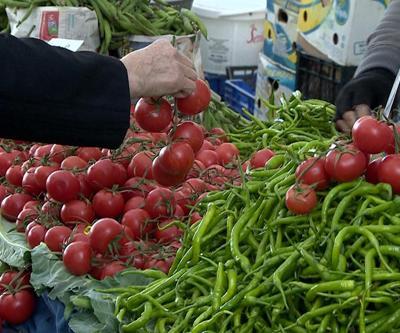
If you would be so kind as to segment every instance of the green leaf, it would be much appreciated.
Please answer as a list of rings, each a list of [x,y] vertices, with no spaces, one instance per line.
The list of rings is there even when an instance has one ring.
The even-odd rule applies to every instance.
[[[30,256],[30,251],[27,245],[24,234],[14,231],[15,227],[15,223],[10,223],[0,217],[0,261],[4,262],[10,266],[18,268],[23,268],[29,260]]]
[[[65,315],[69,320],[69,324],[72,330],[76,333],[101,333],[118,332],[118,328],[119,324],[114,315],[114,309],[115,299],[118,295],[107,294],[99,291],[106,289],[126,287],[132,285],[146,285],[154,280],[145,276],[139,272],[134,272],[123,276],[120,274],[114,278],[110,278],[100,281],[84,276],[80,277],[71,275],[57,255],[51,252],[43,243],[31,251],[32,264],[31,284],[39,294],[47,290],[49,298],[60,300],[66,307]],[[73,307],[74,311],[70,311]]]

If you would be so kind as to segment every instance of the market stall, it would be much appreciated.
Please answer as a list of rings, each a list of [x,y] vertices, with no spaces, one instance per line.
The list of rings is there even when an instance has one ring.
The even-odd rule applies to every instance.
[[[66,47],[94,51],[119,57],[149,44],[159,38],[168,38],[173,45],[192,59],[199,74],[194,92],[186,97],[143,98],[132,102],[129,128],[120,148],[112,150],[101,147],[78,147],[0,139],[0,321],[3,332],[56,333],[163,332],[398,332],[400,328],[399,292],[400,222],[399,134],[397,125],[379,108],[373,116],[359,117],[349,134],[338,132],[334,120],[336,109],[332,99],[352,75],[358,60],[346,51],[340,57],[332,45],[318,55],[310,46],[320,42],[333,8],[342,10],[337,1],[326,5],[292,2],[269,1],[265,12],[265,1],[218,3],[203,0],[192,3],[157,1],[21,1],[0,0],[0,27],[19,37],[33,36]],[[313,73],[315,63],[347,74],[321,90],[307,90],[306,95],[295,89],[294,78],[305,87],[316,82],[301,75]],[[249,50],[238,44],[246,42],[243,27],[250,28]],[[209,89],[222,80],[225,84],[222,92]],[[292,49],[294,39],[302,43],[302,52]],[[308,72],[303,69],[304,59],[314,62]],[[224,48],[221,41],[234,41],[239,45]],[[264,36],[257,38],[260,21],[264,28]],[[382,15],[387,5],[374,3]],[[223,32],[224,23],[236,28]],[[231,56],[237,50],[246,56]],[[372,30],[378,22],[378,17],[368,29]],[[306,17],[319,20],[304,23]]]

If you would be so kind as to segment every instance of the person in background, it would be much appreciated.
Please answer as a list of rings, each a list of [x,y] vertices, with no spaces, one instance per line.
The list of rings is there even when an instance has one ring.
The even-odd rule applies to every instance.
[[[367,53],[359,66],[353,79],[346,84],[340,92],[336,100],[337,111],[336,116],[336,125],[339,130],[346,133],[350,132],[356,120],[365,115],[369,115],[374,108],[381,106],[385,106],[397,73],[400,68],[400,0],[392,0],[388,7],[384,17],[373,34],[369,37]]]
[[[50,46],[41,40],[31,38],[19,39],[9,35],[0,35],[0,137],[20,140],[81,146],[95,146],[109,148],[117,148],[122,142],[129,127],[131,98],[171,95],[177,97],[187,96],[194,91],[197,75],[192,63],[188,58],[181,54],[166,40],[159,40],[145,48],[131,53],[120,60],[90,52],[72,52],[62,48]]]

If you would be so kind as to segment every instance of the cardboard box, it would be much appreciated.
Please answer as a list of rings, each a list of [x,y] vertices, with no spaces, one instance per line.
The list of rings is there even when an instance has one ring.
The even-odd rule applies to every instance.
[[[322,0],[319,2],[311,2],[311,0],[302,0],[302,7],[300,8],[298,20],[298,28],[306,42],[335,62],[344,66],[356,66],[360,63],[367,48],[367,38],[374,30],[382,18],[389,0],[359,0],[355,1],[345,0]]]
[[[296,53],[297,25],[300,5],[292,0],[267,0],[267,14],[266,21],[264,25],[264,54],[271,58],[276,62],[286,67],[295,70],[297,58]]]
[[[262,100],[264,99],[268,100],[273,92],[275,99],[277,103],[283,95],[289,96],[295,89],[295,72],[276,63],[271,59],[260,52],[259,59],[256,87],[256,97],[254,114],[261,119],[266,119],[272,116],[267,108],[263,105]]]

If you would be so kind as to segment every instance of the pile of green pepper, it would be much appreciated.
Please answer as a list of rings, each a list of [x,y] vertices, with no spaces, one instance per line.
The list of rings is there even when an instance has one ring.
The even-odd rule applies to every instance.
[[[297,96],[277,111],[283,121],[270,123],[256,121],[259,126],[266,127],[261,139],[250,133],[258,145],[273,146],[277,152],[264,169],[251,171],[243,176],[243,184],[221,192],[210,193],[197,207],[205,218],[186,231],[183,242],[168,276],[157,279],[145,288],[121,290],[116,303],[116,314],[121,324],[121,332],[156,332],[160,333],[195,332],[300,332],[400,332],[400,269],[398,262],[400,255],[400,198],[393,197],[391,187],[385,184],[372,185],[361,179],[349,183],[333,184],[330,190],[318,193],[319,205],[310,215],[294,216],[285,208],[285,193],[295,181],[295,169],[300,160],[311,155],[326,152],[332,141],[329,120],[322,131],[317,126],[303,133],[301,129],[311,117],[329,117],[333,110],[316,101],[298,101]],[[287,128],[287,133],[271,130],[275,125]],[[288,142],[288,146],[281,145],[281,140]],[[318,129],[318,139],[313,137]]]

